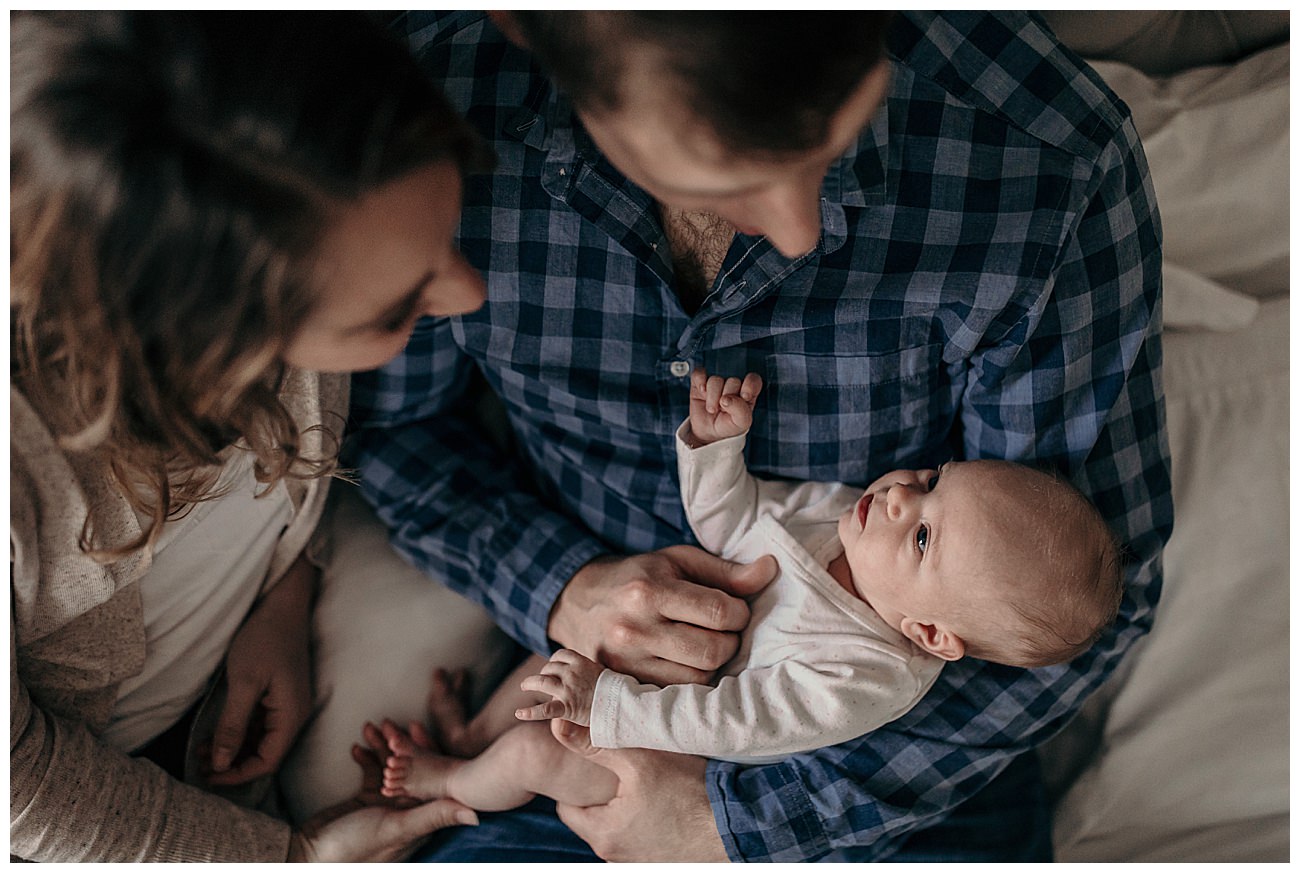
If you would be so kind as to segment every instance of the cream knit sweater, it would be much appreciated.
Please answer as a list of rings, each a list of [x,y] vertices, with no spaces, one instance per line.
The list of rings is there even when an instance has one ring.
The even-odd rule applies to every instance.
[[[140,533],[136,515],[99,468],[74,455],[65,454],[20,392],[11,387],[11,852],[25,859],[43,861],[281,861],[287,857],[289,825],[172,778],[149,761],[129,757],[96,739],[110,716],[120,682],[141,670],[145,656],[145,633],[137,581],[149,570],[150,556],[142,552],[105,567],[89,559],[76,547],[84,519],[90,513],[99,542],[126,542]],[[347,377],[292,372],[283,396],[302,429],[323,422],[332,433],[340,434],[346,409]],[[297,511],[273,555],[266,587],[275,584],[306,547],[323,509],[328,480],[286,481]],[[320,433],[305,432],[302,449],[313,454],[322,450]]]

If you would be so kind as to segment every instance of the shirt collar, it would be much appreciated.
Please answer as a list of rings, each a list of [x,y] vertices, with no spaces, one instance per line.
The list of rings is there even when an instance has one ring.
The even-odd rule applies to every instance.
[[[866,206],[882,204],[886,201],[887,185],[887,166],[890,126],[890,106],[891,98],[887,97],[858,138],[839,160],[831,165],[823,185],[824,196],[830,202],[848,206]]]

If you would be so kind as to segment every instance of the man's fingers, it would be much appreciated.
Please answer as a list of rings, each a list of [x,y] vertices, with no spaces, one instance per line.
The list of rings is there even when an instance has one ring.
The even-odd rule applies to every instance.
[[[739,637],[734,633],[708,629],[688,620],[674,618],[671,622],[662,626],[663,634],[654,655],[672,664],[698,671],[703,679],[674,679],[672,683],[689,682],[707,682],[710,675],[733,657],[739,644]],[[697,609],[683,608],[680,613],[684,616],[703,614]],[[673,611],[671,607],[665,607],[665,618]]]
[[[677,565],[684,579],[697,584],[713,588],[736,597],[747,597],[760,591],[776,577],[778,569],[777,561],[770,554],[748,564],[743,564],[723,559],[701,549],[689,546],[674,546],[663,550]],[[747,607],[743,615],[744,622],[748,620]],[[725,630],[738,630],[741,628],[719,627]]]
[[[591,845],[593,851],[600,855],[593,845],[608,829],[603,825],[608,812],[605,806],[580,807],[557,802],[555,807],[558,818],[581,839]]]
[[[634,675],[638,680],[661,687],[672,685],[697,684],[708,684],[717,668],[706,670],[690,667],[668,659],[651,657],[637,663]],[[723,659],[719,666],[727,661],[729,657]]]
[[[753,571],[745,569],[747,565],[736,564],[691,546],[675,546],[662,551],[674,564],[679,579],[660,581],[651,592],[659,614],[664,618],[718,631],[740,631],[748,624],[749,608],[741,598],[761,589],[762,585],[750,584],[749,578]]]

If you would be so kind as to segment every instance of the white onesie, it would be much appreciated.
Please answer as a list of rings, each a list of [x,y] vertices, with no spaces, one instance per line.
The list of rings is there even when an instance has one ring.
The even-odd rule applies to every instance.
[[[686,424],[677,433],[677,450],[682,498],[691,526],[703,548],[734,561],[747,562],[772,553],[781,568],[775,581],[749,600],[751,618],[735,657],[721,670],[716,686],[678,685],[660,688],[606,669],[598,679],[591,714],[592,744],[608,748],[647,748],[702,755],[742,763],[764,763],[856,738],[898,717],[915,705],[936,679],[944,661],[924,651],[888,625],[865,603],[844,590],[825,569],[843,550],[837,535],[838,518],[855,504],[863,491],[836,483],[793,483],[755,479],[743,465],[744,435],[691,450],[682,439]]]

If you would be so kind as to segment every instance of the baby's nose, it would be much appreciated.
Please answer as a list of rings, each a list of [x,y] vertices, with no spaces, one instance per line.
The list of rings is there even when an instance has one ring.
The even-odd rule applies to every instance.
[[[897,483],[890,487],[887,493],[887,506],[890,520],[896,520],[902,516],[906,510],[910,495],[908,487],[902,483]]]

